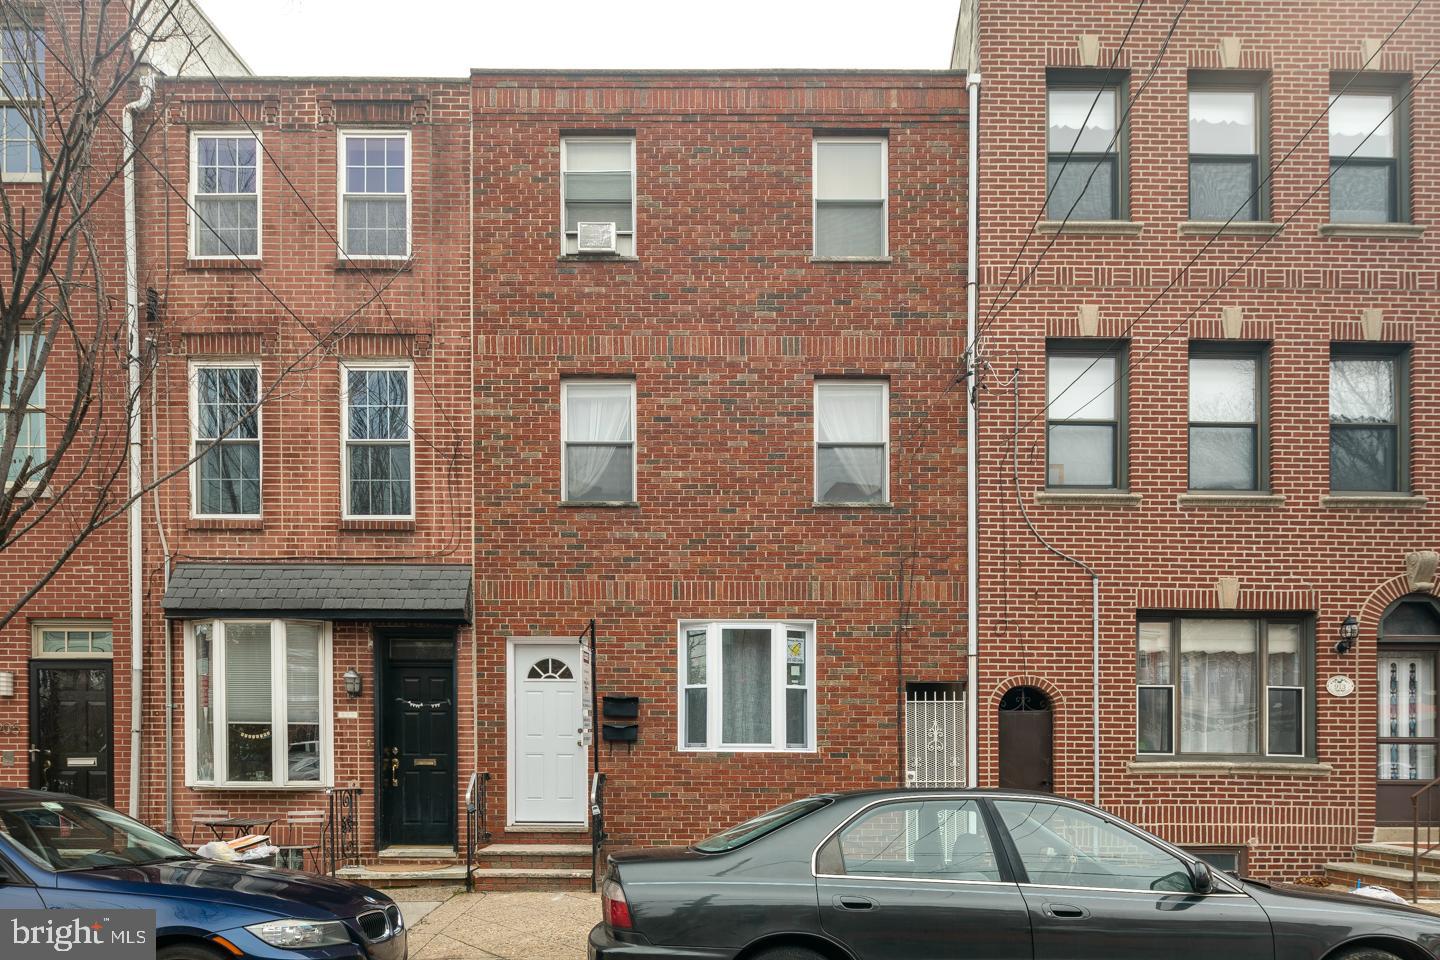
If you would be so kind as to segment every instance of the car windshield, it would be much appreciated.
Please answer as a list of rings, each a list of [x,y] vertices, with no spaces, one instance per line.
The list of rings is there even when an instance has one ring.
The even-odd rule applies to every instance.
[[[0,833],[40,866],[55,870],[74,870],[137,865],[194,857],[191,853],[171,839],[109,808],[96,804],[57,797],[53,799],[30,799],[0,802]]]
[[[727,829],[693,846],[695,850],[710,853],[725,852],[736,848],[768,834],[800,819],[831,803],[830,797],[811,797],[784,805]]]

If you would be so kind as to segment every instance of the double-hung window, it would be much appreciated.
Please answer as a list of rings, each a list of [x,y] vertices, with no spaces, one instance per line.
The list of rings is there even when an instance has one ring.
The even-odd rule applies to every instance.
[[[1259,91],[1255,89],[1206,88],[1192,84],[1189,94],[1189,150],[1190,218],[1197,221],[1254,221],[1260,219],[1261,204],[1259,195],[1260,155]]]
[[[1382,352],[1362,347],[1336,347],[1332,351],[1330,366],[1330,489],[1337,492],[1398,492],[1407,489],[1407,359],[1404,353]]]
[[[1073,487],[1107,489],[1122,488],[1125,483],[1124,391],[1125,352],[1113,353],[1086,347],[1073,348],[1050,346],[1047,359],[1047,485],[1053,488]]]
[[[812,622],[684,622],[679,625],[680,749],[719,751],[811,750],[815,743],[815,630]]]
[[[814,439],[815,445],[815,502],[820,503],[885,503],[888,499],[888,384],[883,381],[829,380],[816,382],[814,399],[815,411]]]
[[[813,148],[814,256],[821,259],[869,259],[888,256],[888,141],[887,137],[816,137]]]
[[[41,143],[44,131],[43,93],[44,89],[44,62],[42,38],[39,33],[23,27],[7,26],[0,29],[0,144],[0,179],[9,182],[32,182],[40,180],[42,173]]]
[[[261,480],[259,386],[260,369],[257,363],[195,363],[191,372],[192,396],[192,513],[197,516],[258,516],[261,512]]]
[[[1048,108],[1047,161],[1048,218],[1055,221],[1119,220],[1122,215],[1122,185],[1124,176],[1121,137],[1116,134],[1120,114],[1121,86],[1051,76],[1047,90]]]
[[[259,142],[251,134],[197,133],[192,138],[191,205],[192,209],[191,256],[197,259],[259,257],[261,231]]]
[[[1346,94],[1332,93],[1328,115],[1330,166],[1330,219],[1332,223],[1367,224],[1397,222],[1407,219],[1408,197],[1405,130],[1408,113],[1400,106],[1400,92],[1357,83]]]
[[[187,623],[185,652],[186,780],[191,785],[247,787],[320,786],[330,781],[331,747],[331,643],[328,623],[275,620],[217,620]]]
[[[615,255],[635,256],[635,141],[633,137],[596,137],[568,137],[561,140],[563,233],[562,253],[572,255],[596,249],[595,244],[608,248],[606,233],[613,236]],[[585,245],[582,249],[582,232]]]
[[[1261,489],[1265,481],[1264,378],[1265,370],[1264,355],[1258,351],[1237,351],[1224,346],[1192,345],[1189,361],[1189,489],[1200,491],[1253,491]]]
[[[1141,619],[1138,631],[1137,670],[1137,752],[1141,755],[1288,757],[1313,756],[1314,744],[1309,717],[1313,675],[1313,643],[1307,621],[1294,617],[1167,617]]]
[[[635,381],[570,380],[562,382],[562,500],[574,503],[630,503],[636,500]]]
[[[37,342],[35,333],[27,331],[19,334],[12,349],[9,367],[0,371],[0,430],[1,441],[12,424],[17,431],[10,461],[6,469],[6,487],[12,486],[24,476],[24,485],[36,482],[46,466],[47,456],[46,429],[46,374],[43,366],[28,396],[23,395],[33,359],[32,353],[43,348],[43,342]]]
[[[342,365],[342,425],[344,463],[343,508],[346,518],[377,517],[407,519],[414,517],[413,408],[412,367],[391,362],[350,362]]]
[[[411,179],[410,173],[411,145],[409,132],[364,131],[340,133],[341,198],[341,257],[374,259],[402,259],[410,255]]]

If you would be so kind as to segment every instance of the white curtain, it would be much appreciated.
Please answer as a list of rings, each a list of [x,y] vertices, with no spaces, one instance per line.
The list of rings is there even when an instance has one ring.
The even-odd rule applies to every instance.
[[[567,386],[566,432],[567,448],[567,494],[570,499],[594,499],[586,491],[595,491],[612,468],[616,458],[629,457],[633,434],[631,419],[631,387],[627,384],[588,384],[574,383]],[[602,496],[601,499],[630,499],[626,497]],[[604,444],[597,446],[572,446],[568,444]]]
[[[768,744],[772,742],[771,719],[772,687],[771,654],[772,632],[767,629],[723,629],[722,634],[723,692],[722,739],[725,744]]]
[[[821,500],[835,499],[858,500],[877,498],[883,494],[883,448],[873,445],[885,443],[884,387],[877,383],[832,383],[821,385],[817,393],[816,440],[822,445],[817,455],[817,494]]]
[[[1181,750],[1187,753],[1241,754],[1254,753],[1258,748],[1258,643],[1256,622],[1248,620],[1185,619],[1180,624]]]

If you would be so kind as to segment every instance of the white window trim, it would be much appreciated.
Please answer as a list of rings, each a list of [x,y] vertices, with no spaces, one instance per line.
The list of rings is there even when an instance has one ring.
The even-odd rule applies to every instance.
[[[398,129],[375,129],[360,128],[339,130],[337,137],[337,218],[338,222],[337,253],[341,261],[359,260],[364,261],[381,260],[402,261],[410,259],[413,254],[413,220],[414,204],[412,178],[413,172],[413,159],[411,131]],[[398,195],[392,193],[374,194],[363,192],[351,194],[346,190],[346,169],[345,152],[346,142],[349,137],[372,138],[402,138],[404,143],[405,165],[405,181],[406,237],[405,253],[401,255],[351,254],[345,250],[346,226],[346,207],[345,200],[347,196],[393,198]]]
[[[1264,697],[1263,710],[1266,757],[1304,758],[1309,724],[1306,714],[1308,689],[1302,686],[1268,684],[1263,687]],[[1283,753],[1271,749],[1270,710],[1270,697],[1271,691],[1289,690],[1299,692],[1300,718],[1299,728],[1301,749],[1299,753]]]
[[[244,358],[232,360],[194,360],[190,365],[188,381],[189,403],[189,481],[191,517],[195,519],[259,519],[263,516],[265,488],[264,481],[264,446],[263,403],[258,403],[255,411],[260,489],[260,511],[253,514],[203,513],[199,511],[199,449],[202,442],[198,437],[198,371],[204,369],[254,368],[257,375],[257,401],[263,397],[263,384],[260,360]]]
[[[681,752],[712,753],[765,753],[810,754],[817,752],[817,705],[818,671],[816,661],[816,620],[681,620],[677,629],[677,730],[677,749]],[[771,724],[772,742],[768,744],[727,745],[722,742],[723,720],[723,656],[720,634],[723,629],[766,629],[772,636],[771,659],[772,671]],[[786,630],[799,628],[806,631],[807,705],[807,747],[786,747],[786,659],[785,652]],[[700,628],[706,629],[707,746],[686,746],[685,691],[687,687],[688,650],[685,632]]]
[[[333,785],[334,734],[333,729],[333,662],[332,625],[325,621],[243,618],[216,618],[212,620],[186,621],[184,627],[184,715],[185,785],[191,787],[254,790],[295,790],[316,791]],[[225,725],[225,685],[223,681],[224,647],[224,627],[225,623],[265,623],[271,626],[272,695],[274,700],[272,731],[272,772],[282,774],[279,780],[232,782],[225,779],[227,762],[223,732]],[[284,776],[287,771],[288,696],[276,694],[286,689],[285,623],[312,623],[320,628],[320,732],[321,768],[319,780],[289,782]],[[194,629],[201,624],[210,624],[212,629],[210,675],[213,719],[212,733],[215,779],[208,781],[198,780],[196,768],[196,664]]]
[[[891,445],[889,408],[890,404],[889,381],[884,379],[828,377],[815,379],[813,387],[812,398],[812,495],[814,504],[827,506],[842,505],[853,505],[859,507],[883,507],[891,504],[890,475]],[[883,421],[884,473],[881,499],[877,501],[833,501],[820,499],[819,456],[820,443],[819,434],[819,418],[820,394],[823,387],[832,384],[857,385],[872,385],[880,387]]]
[[[562,379],[560,403],[560,445],[561,501],[565,503],[619,503],[628,504],[638,502],[638,458],[639,436],[637,416],[637,385],[635,380],[629,379],[573,377]],[[625,501],[584,501],[572,500],[569,495],[567,462],[568,428],[568,394],[570,386],[575,384],[584,385],[597,385],[627,386],[629,391],[632,440],[631,444],[632,458],[632,499]]]
[[[889,202],[888,135],[865,136],[855,135],[851,136],[815,136],[812,142],[812,176],[811,183],[812,205],[812,248],[811,255],[813,259],[847,261],[872,261],[889,259]],[[873,143],[879,145],[881,154],[880,163],[882,220],[881,253],[877,256],[822,256],[818,251],[818,211],[821,201],[818,195],[820,146],[826,143]]]
[[[0,107],[12,107],[18,109],[37,109],[41,111],[41,127],[38,131],[32,130],[38,140],[44,139],[46,133],[44,119],[44,80],[37,77],[36,81],[40,84],[39,96],[33,99],[16,99],[0,96]],[[9,183],[44,183],[46,178],[44,170],[45,160],[43,148],[40,159],[42,170],[34,172],[11,173],[3,169],[3,163],[0,163],[0,182]],[[45,48],[43,39],[36,39],[36,49],[43,67]],[[23,25],[13,23],[2,25],[5,29],[24,29]],[[42,27],[31,32],[42,38],[44,31]]]
[[[231,128],[227,129],[196,130],[191,132],[187,200],[187,255],[190,260],[215,262],[238,261],[248,262],[261,260],[263,256],[264,219],[263,214],[263,181],[264,151],[260,132]],[[253,255],[230,253],[214,255],[198,255],[196,251],[196,233],[199,227],[197,198],[202,196],[242,197],[246,194],[198,194],[198,140],[202,138],[254,139],[256,146],[256,170],[255,191],[257,240],[256,251]]]
[[[340,420],[341,474],[340,478],[342,518],[346,520],[390,520],[403,521],[416,519],[417,505],[415,423],[416,419],[413,362],[402,360],[344,360],[339,363],[340,377]],[[408,514],[355,514],[351,512],[349,500],[349,451],[350,447],[348,405],[348,370],[403,370],[407,372],[407,400],[409,415],[406,441],[410,448],[409,466],[410,500],[411,509]],[[385,440],[387,445],[395,440]]]
[[[616,236],[630,236],[632,251],[624,256],[639,257],[638,235],[639,217],[637,183],[637,166],[636,137],[613,135],[577,135],[562,137],[560,143],[560,189],[559,194],[560,256],[578,256],[567,252],[567,240],[573,234],[565,228],[566,208],[566,174],[568,170],[568,142],[573,141],[628,143],[630,150],[630,195],[632,228],[628,231],[616,230]]]
[[[73,660],[113,660],[114,634],[113,625],[110,621],[89,619],[46,619],[31,622],[32,658],[48,660],[66,659]],[[103,631],[111,633],[112,643],[112,650],[97,652],[42,651],[42,632],[55,630],[76,631]]]

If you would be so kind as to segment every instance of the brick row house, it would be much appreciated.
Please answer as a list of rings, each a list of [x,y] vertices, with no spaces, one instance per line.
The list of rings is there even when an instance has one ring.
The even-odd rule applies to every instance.
[[[983,74],[980,140],[983,356],[987,364],[980,435],[980,675],[976,681],[983,784],[1052,780],[1054,791],[1094,801],[1175,841],[1265,876],[1298,877],[1334,861],[1333,879],[1394,879],[1352,860],[1352,846],[1409,836],[1412,794],[1434,778],[1437,643],[1434,395],[1437,267],[1437,92],[1425,79],[1440,35],[1434,13],[1404,1],[1369,4],[1362,24],[1342,5],[1316,1],[1289,5],[1282,17],[1255,3],[1134,4],[1041,4],[983,0],[963,6],[954,66]],[[1432,824],[1440,808],[1427,794],[1419,817]],[[1042,736],[1011,740],[1008,730],[1042,731]],[[1098,626],[1092,623],[1092,573],[1098,598]]]
[[[1408,795],[1433,778],[1439,613],[1427,524],[1427,323],[1434,306],[1435,100],[1423,77],[1434,17],[1382,2],[1373,38],[1333,39],[1298,25],[1333,22],[1338,4],[1313,0],[1281,24],[1248,3],[1134,5],[962,3],[951,71],[484,71],[453,79],[254,78],[220,41],[175,55],[138,118],[138,282],[146,360],[142,474],[166,480],[142,502],[140,730],[133,732],[125,519],[105,528],[0,636],[0,784],[86,791],[196,842],[220,819],[243,818],[303,849],[339,802],[358,874],[458,876],[472,774],[482,786],[490,883],[584,879],[597,769],[612,843],[682,842],[806,792],[963,782],[971,743],[981,786],[1029,787],[1089,799],[1225,864],[1280,878],[1312,873],[1409,818]],[[981,74],[979,350],[966,354],[967,73]],[[966,398],[979,402],[978,594],[966,597]],[[107,695],[81,698],[107,739],[76,741],[81,711],[44,708],[34,676],[65,669]],[[51,548],[38,539],[4,559],[22,585]],[[978,607],[979,675],[966,678],[967,610]],[[107,196],[103,229],[119,236],[121,199]],[[127,790],[132,732],[139,738],[138,795]],[[67,387],[52,367],[51,405]]]

